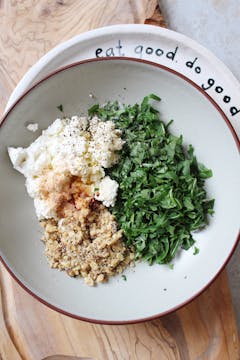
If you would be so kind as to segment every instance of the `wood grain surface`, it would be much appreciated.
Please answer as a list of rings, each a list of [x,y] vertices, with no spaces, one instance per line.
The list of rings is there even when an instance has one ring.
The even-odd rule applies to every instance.
[[[96,325],[72,319],[53,311],[30,296],[12,279],[5,269],[1,266],[0,289],[1,294],[0,303],[0,359],[9,360],[40,360],[47,356],[59,354],[89,357],[100,360],[163,360],[167,359],[200,360],[240,360],[239,342],[226,273],[225,270],[206,291],[193,302],[174,313],[157,320],[134,325],[118,326]],[[55,45],[84,31],[109,24],[126,23],[148,23],[164,26],[164,21],[157,8],[157,0],[51,0],[0,0],[0,112],[2,113],[10,94],[25,72],[45,53]]]

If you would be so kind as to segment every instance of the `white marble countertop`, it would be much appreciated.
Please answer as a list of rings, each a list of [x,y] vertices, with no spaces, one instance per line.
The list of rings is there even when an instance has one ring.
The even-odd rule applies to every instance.
[[[240,1],[238,0],[182,0],[159,0],[160,7],[169,28],[184,34],[195,40],[210,50],[221,60],[225,63],[240,82],[240,21]],[[235,310],[238,326],[240,331],[240,269],[240,243],[227,267],[233,303]]]

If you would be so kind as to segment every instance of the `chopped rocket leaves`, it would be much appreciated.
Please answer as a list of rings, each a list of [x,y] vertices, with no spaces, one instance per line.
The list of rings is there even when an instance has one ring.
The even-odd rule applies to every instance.
[[[130,247],[134,247],[136,259],[142,259],[151,264],[156,263],[160,264],[170,263],[180,249],[188,250],[195,242],[191,233],[202,228],[208,223],[208,214],[213,215],[214,199],[208,199],[204,185],[206,179],[212,176],[212,171],[197,161],[192,144],[185,149],[182,135],[178,136],[171,134],[169,130],[172,120],[167,124],[160,120],[159,113],[151,104],[151,100],[160,101],[158,96],[151,94],[143,99],[141,104],[121,106],[116,102],[110,102],[101,108],[97,103],[89,110],[89,116],[97,115],[101,120],[111,120],[116,123],[116,127],[122,130],[122,137],[126,141],[124,147],[119,153],[119,163],[108,171],[110,176],[119,183],[119,188],[117,201],[112,211],[124,232],[126,244]]]
[[[200,252],[199,247],[198,249],[195,245],[193,255],[196,255]]]
[[[63,105],[61,103],[58,107],[57,105],[57,109],[62,112],[64,112]]]

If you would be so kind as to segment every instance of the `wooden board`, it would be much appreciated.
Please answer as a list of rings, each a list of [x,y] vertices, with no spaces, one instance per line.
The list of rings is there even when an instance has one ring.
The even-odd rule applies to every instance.
[[[51,310],[33,298],[15,283],[3,267],[1,267],[0,298],[0,359],[9,360],[39,360],[49,355],[63,354],[90,357],[100,360],[141,360],[176,359],[191,360],[240,359],[239,342],[226,273],[222,273],[209,289],[194,301],[180,310],[161,319],[134,325],[118,326],[96,325],[72,319]],[[41,56],[58,43],[84,31],[108,24],[146,22],[157,25],[165,25],[157,7],[157,0],[31,0],[0,0],[0,112],[3,111],[10,94],[22,76]]]
[[[31,297],[18,285],[11,280],[7,272],[3,270],[2,275],[3,314],[0,318],[1,330],[4,336],[0,338],[0,353],[3,359],[9,360],[22,358],[28,360],[40,360],[46,356],[56,354],[75,355],[89,357],[98,360],[196,360],[236,360],[240,359],[238,336],[225,272],[214,282],[210,288],[194,301],[180,310],[161,319],[134,325],[96,325],[72,319],[51,310]]]

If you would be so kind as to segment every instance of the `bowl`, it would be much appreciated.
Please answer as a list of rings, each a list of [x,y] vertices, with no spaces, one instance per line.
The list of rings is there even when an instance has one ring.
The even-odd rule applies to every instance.
[[[225,266],[236,246],[239,238],[240,195],[239,188],[240,178],[239,141],[229,121],[218,106],[209,96],[186,77],[164,66],[142,60],[127,58],[103,58],[83,61],[65,67],[49,75],[26,92],[9,110],[2,120],[0,132],[0,199],[1,203],[0,220],[0,251],[1,261],[19,284],[37,299],[54,309],[78,319],[101,323],[132,323],[156,318],[179,308],[195,298],[211,283]],[[107,283],[90,288],[79,278],[71,278],[64,273],[50,268],[44,255],[44,244],[40,241],[41,231],[34,209],[33,202],[27,194],[24,184],[24,177],[13,169],[7,153],[7,146],[27,146],[51,123],[61,115],[57,107],[62,104],[66,115],[85,113],[94,102],[104,103],[110,100],[118,100],[123,103],[130,104],[141,101],[143,97],[153,92],[163,99],[157,106],[164,121],[175,120],[171,126],[172,132],[176,134],[183,134],[185,146],[192,143],[199,161],[213,170],[213,177],[206,181],[206,186],[209,196],[215,198],[215,213],[207,227],[193,236],[200,251],[198,255],[193,255],[193,249],[182,251],[175,260],[173,269],[166,265],[149,265],[143,262],[125,271],[127,282],[119,276],[112,277]],[[39,124],[39,131],[33,134],[26,129],[26,125],[33,122]],[[88,95],[93,94],[94,98]]]

